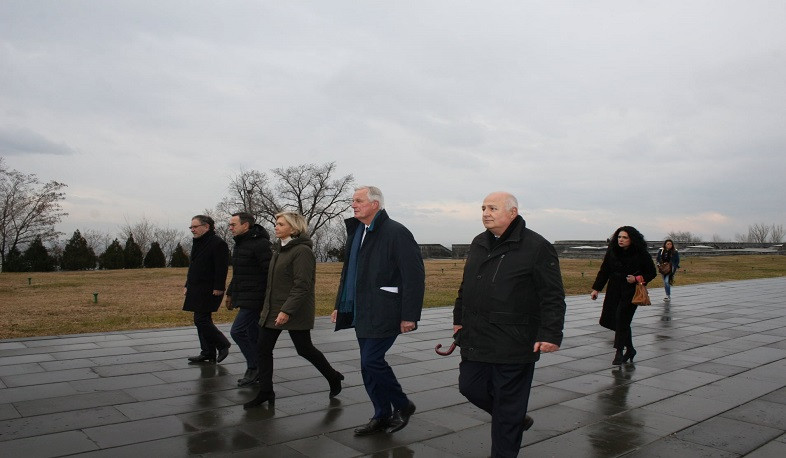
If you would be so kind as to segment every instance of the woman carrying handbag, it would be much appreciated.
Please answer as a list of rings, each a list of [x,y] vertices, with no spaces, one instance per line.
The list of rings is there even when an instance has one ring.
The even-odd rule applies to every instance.
[[[657,276],[653,261],[648,251],[646,242],[642,234],[632,226],[624,226],[617,229],[611,239],[603,261],[592,287],[591,299],[596,300],[600,291],[606,286],[606,294],[604,299],[600,321],[600,325],[615,332],[614,347],[616,351],[612,365],[618,365],[633,360],[637,352],[633,346],[631,323],[638,305],[632,304],[637,282],[647,283]]]
[[[657,262],[658,270],[662,276],[666,295],[663,300],[666,303],[670,302],[670,289],[673,284],[675,275],[679,267],[679,254],[671,239],[666,239],[663,245],[658,252],[656,262]]]

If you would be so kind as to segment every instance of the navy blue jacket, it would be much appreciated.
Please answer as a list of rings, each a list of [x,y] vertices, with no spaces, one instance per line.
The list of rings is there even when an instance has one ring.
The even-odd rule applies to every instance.
[[[425,271],[420,249],[411,232],[401,224],[389,218],[384,209],[379,211],[367,233],[358,254],[358,266],[356,283],[355,312],[338,313],[335,330],[350,328],[354,319],[357,336],[361,338],[380,338],[399,335],[401,321],[416,322],[420,320],[425,288]],[[345,220],[348,234],[345,256],[335,308],[337,311],[344,287],[351,247],[358,225],[364,224],[355,218]],[[398,293],[381,290],[382,287],[398,288]]]

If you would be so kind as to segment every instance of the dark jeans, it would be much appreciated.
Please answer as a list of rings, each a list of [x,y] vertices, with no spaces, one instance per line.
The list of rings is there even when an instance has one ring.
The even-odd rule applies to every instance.
[[[231,328],[230,333],[246,360],[248,369],[256,369],[258,366],[258,357],[257,348],[259,332],[260,328],[258,324],[260,316],[260,309],[238,308],[238,313]]]
[[[272,376],[273,374],[273,349],[282,330],[262,327],[260,333],[258,343],[260,392],[268,392],[273,390]],[[310,330],[288,330],[290,337],[293,342],[298,355],[306,359],[329,381],[338,377],[338,372],[335,371],[321,352],[313,346],[310,335]]]
[[[361,371],[364,385],[375,410],[373,418],[378,419],[391,417],[393,409],[404,409],[408,404],[409,400],[404,393],[391,368],[385,360],[385,354],[392,346],[397,336],[385,338],[358,338],[361,357]]]
[[[523,430],[523,421],[527,412],[528,400],[533,377],[535,364],[496,364],[462,360],[459,367],[459,390],[471,403],[492,415],[491,435],[492,439],[492,457],[517,457],[521,445]]]
[[[201,353],[203,356],[214,357],[217,355],[217,350],[230,347],[229,341],[219,329],[214,324],[212,318],[212,312],[194,312],[194,323],[197,329],[199,339],[201,348]]]

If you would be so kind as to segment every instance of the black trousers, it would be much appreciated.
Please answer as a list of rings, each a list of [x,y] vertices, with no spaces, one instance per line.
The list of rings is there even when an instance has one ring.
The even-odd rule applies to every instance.
[[[230,347],[231,345],[228,340],[220,330],[214,324],[212,318],[212,312],[194,312],[194,323],[197,330],[201,349],[201,354],[205,356],[214,357],[217,355],[217,350]]]
[[[260,392],[268,392],[273,391],[273,384],[272,380],[273,372],[273,350],[282,330],[262,327],[258,339],[259,374]],[[310,330],[289,330],[289,335],[293,342],[298,355],[306,359],[329,381],[338,377],[338,373],[334,370],[325,357],[319,350],[315,348],[311,340],[310,334]]]
[[[616,324],[614,348],[622,352],[626,348],[633,349],[631,323],[636,310],[637,306],[633,304],[624,302],[620,302],[617,307],[615,316]]]
[[[492,441],[492,457],[517,457],[521,445],[523,430],[523,421],[526,415],[535,364],[496,364],[462,360],[459,367],[459,390],[471,403],[489,413],[492,417],[491,431]]]

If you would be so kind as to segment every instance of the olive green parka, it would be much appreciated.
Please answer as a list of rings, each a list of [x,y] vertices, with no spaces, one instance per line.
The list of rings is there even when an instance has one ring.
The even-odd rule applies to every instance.
[[[273,252],[269,267],[264,305],[261,312],[259,324],[264,327],[276,329],[291,330],[306,330],[313,329],[315,317],[315,279],[316,263],[312,248],[312,241],[305,234],[291,239],[286,245],[282,246],[280,240],[273,244]],[[280,311],[289,315],[289,321],[281,326],[275,326],[275,321]]]

